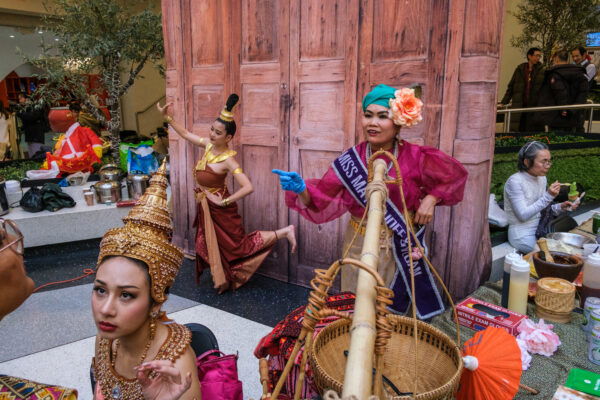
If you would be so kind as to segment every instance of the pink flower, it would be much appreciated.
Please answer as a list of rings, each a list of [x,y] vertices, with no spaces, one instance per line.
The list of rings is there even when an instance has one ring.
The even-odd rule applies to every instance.
[[[397,125],[409,127],[415,125],[421,121],[422,121],[422,114],[423,102],[415,96],[414,89],[407,88],[403,88],[395,92],[395,98],[389,100],[390,110],[393,121]]]
[[[537,324],[526,318],[519,326],[518,329],[520,333],[517,338],[525,342],[527,350],[533,354],[540,354],[548,357],[554,354],[561,342],[557,334],[552,331],[553,325],[545,324],[542,318]]]
[[[516,340],[518,344],[521,351],[522,370],[526,370],[529,368],[532,358],[530,354],[528,353],[527,348],[526,342],[518,338]]]

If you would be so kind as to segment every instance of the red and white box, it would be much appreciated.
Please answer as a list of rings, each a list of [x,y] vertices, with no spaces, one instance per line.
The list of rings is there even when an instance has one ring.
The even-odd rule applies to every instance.
[[[504,329],[509,333],[515,336],[519,334],[517,328],[522,321],[528,317],[510,310],[472,297],[468,297],[456,306],[459,324],[477,331],[485,329],[488,325]]]

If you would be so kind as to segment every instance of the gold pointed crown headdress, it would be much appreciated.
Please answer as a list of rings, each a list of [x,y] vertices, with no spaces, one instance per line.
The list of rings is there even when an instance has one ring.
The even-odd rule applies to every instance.
[[[232,111],[234,107],[237,103],[239,99],[239,97],[237,94],[233,93],[228,98],[225,106],[220,113],[219,117],[222,121],[229,122],[233,121],[234,119],[234,115]]]
[[[168,298],[165,292],[173,283],[183,260],[183,251],[171,243],[172,231],[172,221],[167,205],[167,195],[166,160],[150,180],[149,185],[144,194],[123,220],[125,226],[108,230],[103,237],[100,246],[100,251],[97,265],[99,266],[106,257],[113,256],[123,256],[143,261],[148,265],[151,282],[151,295],[155,302],[162,303]]]

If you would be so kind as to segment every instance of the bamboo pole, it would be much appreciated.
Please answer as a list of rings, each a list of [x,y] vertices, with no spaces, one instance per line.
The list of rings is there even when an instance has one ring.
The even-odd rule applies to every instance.
[[[372,374],[374,350],[376,331],[375,317],[376,281],[369,273],[359,269],[354,313],[352,325],[349,352],[345,370],[342,398],[354,396],[359,399],[367,399],[372,393]],[[362,262],[377,270],[379,247],[380,230],[382,225],[385,206],[385,195],[379,191],[374,191],[369,200],[368,216],[361,258]],[[383,182],[387,166],[384,161],[379,159],[374,162],[374,181]]]

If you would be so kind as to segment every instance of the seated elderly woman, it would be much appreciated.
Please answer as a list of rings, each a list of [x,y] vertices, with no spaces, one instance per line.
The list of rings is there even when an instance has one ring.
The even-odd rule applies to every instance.
[[[171,220],[167,206],[165,163],[150,181],[150,185],[141,199],[123,220],[126,225],[107,231],[102,240],[92,298],[92,312],[98,331],[92,370],[96,380],[95,399],[158,399],[165,400],[201,398],[194,353],[190,345],[191,335],[188,328],[168,320],[160,309],[166,299],[183,260],[183,252],[169,242],[172,233]]]
[[[550,152],[546,144],[536,141],[530,141],[519,150],[518,157],[518,172],[510,176],[504,187],[504,208],[508,217],[509,227],[508,236],[510,244],[521,252],[526,253],[533,251],[536,241],[536,232],[540,219],[540,212],[550,205],[551,211],[555,216],[565,211],[571,207],[576,210],[577,205],[567,201],[560,203],[552,204],[559,192],[561,184],[557,181],[553,183],[547,188],[547,180],[546,176],[552,164]]]

